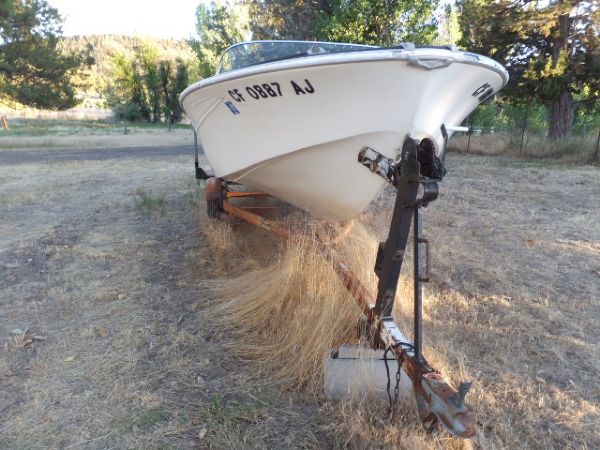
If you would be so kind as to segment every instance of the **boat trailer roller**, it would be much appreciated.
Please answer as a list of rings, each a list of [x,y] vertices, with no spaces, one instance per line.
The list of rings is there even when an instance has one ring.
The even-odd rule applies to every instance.
[[[341,258],[335,249],[351,228],[347,226],[335,240],[327,241],[315,239],[315,245],[323,257],[330,262],[334,270],[363,313],[361,333],[368,341],[373,350],[383,351],[386,368],[388,355],[396,361],[395,386],[394,399],[390,393],[390,375],[388,370],[387,392],[390,402],[390,409],[394,412],[400,388],[407,385],[400,383],[402,377],[409,377],[419,417],[426,428],[432,430],[441,425],[452,435],[462,438],[471,438],[476,434],[475,420],[463,402],[472,383],[461,383],[456,390],[446,382],[440,372],[431,367],[423,355],[422,284],[429,281],[429,241],[422,236],[422,209],[438,197],[438,183],[443,176],[443,166],[426,169],[422,166],[433,161],[422,158],[428,143],[407,137],[403,145],[400,162],[396,164],[378,159],[376,150],[365,148],[359,154],[359,161],[369,170],[387,178],[396,189],[396,197],[390,227],[386,241],[380,243],[374,269],[378,279],[377,293],[374,297]],[[294,232],[284,224],[256,213],[252,209],[235,205],[230,201],[237,198],[248,198],[269,196],[262,192],[243,192],[234,190],[235,184],[207,174],[196,163],[196,177],[206,180],[205,195],[209,217],[216,218],[225,213],[266,230],[286,240],[294,239]],[[394,321],[392,314],[398,286],[399,277],[412,228],[413,237],[412,243],[414,264],[413,277],[413,316],[412,343],[408,340]],[[446,136],[446,130],[442,126],[442,133]]]

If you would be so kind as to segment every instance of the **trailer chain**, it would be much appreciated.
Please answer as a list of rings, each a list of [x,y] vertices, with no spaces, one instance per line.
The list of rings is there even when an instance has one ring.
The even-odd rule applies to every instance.
[[[387,353],[391,350],[399,347],[403,344],[412,348],[412,344],[406,343],[397,343],[387,347],[384,353],[383,357],[386,369],[387,379],[386,391],[388,396],[389,404],[388,410],[387,412],[393,422],[396,415],[399,392],[401,377],[401,373],[402,365],[403,361],[396,359],[397,363],[397,368],[395,384],[394,391],[394,397],[393,401],[390,391],[391,382],[387,357]]]
[[[394,401],[391,413],[391,417],[392,421],[394,420],[396,415],[398,402],[399,392],[399,387],[401,379],[401,375],[402,361],[398,361],[398,363],[396,375],[396,381],[394,395]]]

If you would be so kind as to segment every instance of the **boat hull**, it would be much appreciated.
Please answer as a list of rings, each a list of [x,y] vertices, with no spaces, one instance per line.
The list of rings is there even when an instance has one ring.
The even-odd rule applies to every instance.
[[[358,162],[358,152],[368,146],[385,157],[398,161],[404,138],[431,139],[439,157],[443,148],[441,125],[457,125],[486,97],[500,89],[507,82],[500,68],[467,60],[447,60],[457,53],[440,49],[428,54],[421,53],[417,64],[406,52],[382,51],[317,56],[241,69],[205,80],[187,89],[182,95],[182,104],[196,131],[216,176],[263,190],[321,218],[332,220],[344,220],[355,216],[365,209],[386,185],[387,181]]]

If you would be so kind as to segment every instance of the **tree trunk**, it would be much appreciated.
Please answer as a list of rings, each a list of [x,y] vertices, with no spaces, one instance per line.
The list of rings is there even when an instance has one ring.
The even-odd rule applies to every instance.
[[[569,137],[572,131],[574,112],[573,98],[570,89],[566,88],[552,103],[550,109],[550,119],[548,137],[551,139],[557,139]]]

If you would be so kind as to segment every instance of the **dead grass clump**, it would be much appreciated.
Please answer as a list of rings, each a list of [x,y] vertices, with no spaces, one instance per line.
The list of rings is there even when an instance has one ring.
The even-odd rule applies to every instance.
[[[242,244],[234,230],[232,224],[228,221],[204,220],[201,225],[200,231],[204,236],[207,242],[207,246],[209,250],[208,261],[210,261],[210,270],[219,274],[238,274],[243,272],[252,262],[242,257],[243,249]],[[244,264],[244,268],[239,266]]]
[[[229,222],[225,221],[208,220],[208,221],[203,222],[201,230],[208,241],[208,245],[211,250],[223,255],[224,255],[233,250],[236,246],[236,240],[233,231],[233,227]]]
[[[328,262],[320,254],[313,241],[305,237],[316,234],[317,224],[307,224],[301,236],[285,245],[281,254],[273,254],[271,263],[264,268],[253,270],[219,284],[215,289],[217,299],[213,306],[216,322],[239,339],[232,350],[239,357],[255,361],[263,371],[287,388],[304,390],[310,394],[316,395],[321,392],[323,380],[323,361],[332,349],[342,344],[356,341],[356,326],[361,313]],[[372,272],[375,244],[364,227],[357,226],[339,250],[348,264],[361,274]]]
[[[400,450],[430,450],[443,448],[448,450],[455,449],[461,449],[465,450],[473,448],[471,441],[452,438],[445,433],[433,434],[428,433],[421,425],[418,419],[412,402],[398,402],[396,421],[390,421],[381,405],[367,402],[358,404],[344,401],[340,406],[328,412],[335,418],[330,425],[330,434],[336,438],[335,447],[353,450],[363,450],[377,448],[386,448]]]

